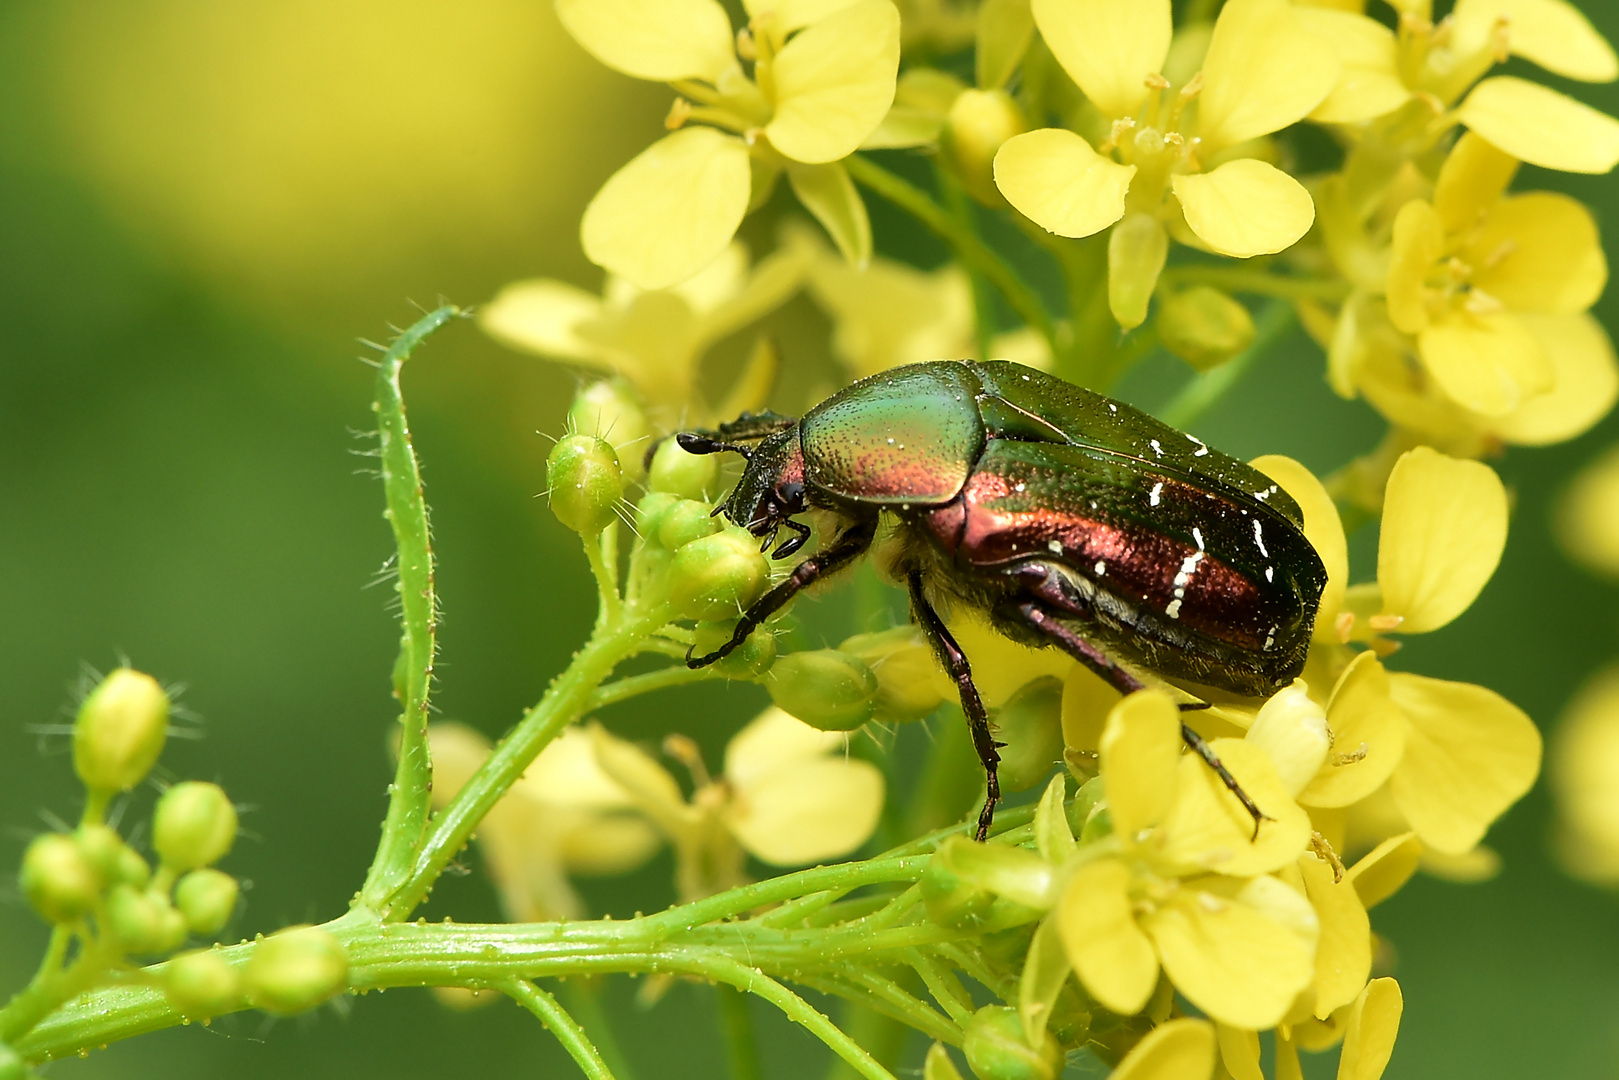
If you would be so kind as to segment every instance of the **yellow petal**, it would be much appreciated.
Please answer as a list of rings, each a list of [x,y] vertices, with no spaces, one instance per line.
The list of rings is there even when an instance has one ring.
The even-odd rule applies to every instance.
[[[1470,684],[1443,681],[1404,673],[1390,675],[1392,695],[1410,722],[1405,752],[1389,783],[1394,800],[1425,845],[1442,853],[1459,854],[1473,849],[1490,824],[1529,789],[1539,769],[1542,739],[1532,721],[1514,705],[1488,689]]]
[[[1171,5],[1169,0],[1033,0],[1033,14],[1043,38],[1063,68],[1107,118],[1131,116],[1147,101],[1146,76],[1160,72],[1171,41]]]
[[[1398,891],[1416,873],[1422,853],[1422,845],[1414,832],[1406,832],[1384,840],[1350,867],[1346,877],[1354,886],[1365,908],[1370,909]]]
[[[1221,738],[1210,743],[1222,763],[1269,820],[1260,822],[1256,831],[1253,818],[1208,765],[1196,754],[1187,754],[1180,759],[1174,802],[1151,839],[1158,862],[1177,871],[1208,870],[1236,876],[1264,873],[1292,863],[1309,841],[1310,821],[1285,789],[1267,752],[1241,739]]]
[[[1243,258],[1278,252],[1291,246],[1308,232],[1314,220],[1314,206],[1308,192],[1292,177],[1270,165],[1252,158],[1232,160],[1205,174],[1176,175],[1172,179],[1172,188],[1192,231],[1218,253]]]
[[[560,853],[567,872],[582,876],[613,876],[627,872],[644,864],[661,847],[661,837],[645,819],[628,815],[594,816],[560,836]]]
[[[776,57],[772,70],[775,87],[775,115],[765,130],[773,146],[788,158],[811,164],[835,161],[852,153],[883,119],[894,99],[900,48],[900,19],[897,9],[887,0],[862,0],[813,23],[790,40]]]
[[[1558,855],[1566,869],[1584,880],[1607,884],[1619,881],[1619,669],[1608,668],[1583,686],[1556,729],[1550,773],[1560,810]]]
[[[1491,209],[1481,228],[1457,255],[1476,270],[1471,282],[1512,310],[1567,314],[1581,313],[1597,301],[1606,283],[1608,270],[1594,218],[1583,204],[1565,195],[1548,192],[1533,192],[1502,199]]]
[[[1505,152],[1531,164],[1566,171],[1597,174],[1609,172],[1619,161],[1619,121],[1546,87],[1511,76],[1496,76],[1479,82],[1457,110],[1462,122]]]
[[[810,211],[828,232],[846,261],[856,269],[864,269],[870,262],[872,251],[871,228],[865,205],[847,171],[839,161],[826,164],[789,167],[787,172],[790,183],[801,204]]]
[[[1389,29],[1359,13],[1295,5],[1295,13],[1302,26],[1313,35],[1332,44],[1342,65],[1337,81],[1328,95],[1309,115],[1310,119],[1323,123],[1354,123],[1382,116],[1403,104],[1411,95],[1400,78],[1397,66],[1397,45],[1395,36]]]
[[[1132,1015],[1144,1008],[1157,982],[1158,961],[1150,941],[1136,924],[1128,891],[1130,873],[1123,863],[1113,859],[1103,859],[1083,865],[1068,881],[1056,910],[1057,926],[1068,957],[1086,990],[1099,1002],[1119,1015]]]
[[[1558,533],[1565,550],[1588,568],[1608,576],[1619,576],[1619,447],[1611,447],[1579,472],[1562,502],[1558,516]]]
[[[488,757],[491,749],[489,741],[480,733],[460,723],[445,722],[430,725],[427,734],[433,769],[432,802],[435,808],[445,806],[467,782]]]
[[[1303,118],[1324,101],[1337,83],[1341,64],[1332,44],[1307,30],[1287,0],[1230,0],[1220,11],[1203,69],[1204,85],[1199,98],[1199,131],[1207,153],[1277,131]]]
[[[1221,1061],[1234,1080],[1265,1080],[1260,1063],[1261,1049],[1257,1032],[1221,1025],[1216,1025]]]
[[[1372,935],[1366,910],[1351,880],[1334,881],[1333,870],[1327,863],[1311,854],[1302,858],[1299,863],[1309,901],[1316,911],[1321,927],[1315,958],[1315,1016],[1323,1020],[1335,1010],[1356,1000],[1370,975],[1372,960]]]
[[[1487,417],[1499,417],[1514,410],[1525,401],[1552,388],[1554,371],[1540,343],[1512,313],[1501,311],[1480,315],[1454,310],[1419,333],[1418,347],[1423,364],[1445,395],[1460,406]]]
[[[587,729],[592,739],[596,760],[601,769],[629,794],[639,808],[668,835],[677,836],[687,829],[693,816],[674,777],[645,751],[634,744],[612,735],[599,725],[593,723]]]
[[[581,224],[581,237],[587,257],[645,289],[661,289],[680,283],[700,271],[725,250],[747,210],[751,181],[748,151],[742,141],[709,128],[693,127],[675,132],[652,145],[614,174],[586,208]]]
[[[692,286],[702,284],[709,274],[708,270],[678,288],[699,315],[696,329],[697,351],[769,313],[787,301],[803,285],[810,259],[809,253],[800,245],[783,245],[759,262],[750,273],[743,272],[739,279],[726,285],[714,280],[712,289],[694,297]],[[725,261],[732,248],[715,263]]]
[[[1382,592],[1384,613],[1402,616],[1401,633],[1424,633],[1446,625],[1471,604],[1495,570],[1504,546],[1507,527],[1507,501],[1505,489],[1492,469],[1480,463],[1455,459],[1420,446],[1398,459],[1387,484],[1379,543],[1378,579]]]
[[[1285,789],[1295,797],[1312,781],[1326,760],[1332,745],[1332,737],[1323,708],[1310,699],[1303,681],[1299,680],[1268,698],[1245,735],[1247,741],[1264,749],[1274,763]]]
[[[1327,722],[1334,736],[1332,758],[1299,797],[1305,805],[1330,808],[1343,807],[1359,801],[1380,787],[1392,773],[1405,749],[1405,720],[1391,698],[1387,673],[1374,653],[1368,650],[1356,656],[1339,678],[1328,705]]]
[[[1474,132],[1464,132],[1445,159],[1436,182],[1434,206],[1442,220],[1445,233],[1461,233],[1478,223],[1507,189],[1520,164],[1517,159],[1503,152]]]
[[[1434,207],[1421,199],[1412,199],[1401,207],[1394,220],[1387,286],[1388,317],[1397,329],[1410,334],[1418,333],[1429,324],[1427,307],[1425,282],[1444,252],[1444,234],[1442,222]]]
[[[1180,713],[1171,699],[1162,691],[1150,690],[1130,694],[1110,711],[1099,746],[1100,765],[1115,833],[1129,839],[1160,822],[1174,797],[1177,768],[1182,744]]]
[[[1545,445],[1565,441],[1585,432],[1610,412],[1619,395],[1619,364],[1607,331],[1589,313],[1572,315],[1521,314],[1518,321],[1539,341],[1554,370],[1554,385],[1550,391],[1527,399],[1515,410],[1491,422],[1491,431],[1507,442],[1523,445]]]
[[[744,0],[743,7],[751,17],[762,17],[773,33],[782,37],[796,30],[821,20],[858,2],[858,0]]]
[[[1357,1000],[1349,1016],[1337,1076],[1338,1080],[1378,1080],[1382,1076],[1393,1050],[1403,1009],[1403,997],[1396,980],[1386,977],[1373,980]]]
[[[608,66],[636,78],[661,81],[695,78],[713,81],[734,62],[731,24],[722,6],[714,0],[556,0],[556,11],[565,29],[592,55]]]
[[[779,708],[772,706],[761,713],[730,740],[725,751],[725,777],[738,786],[754,785],[764,776],[776,770],[833,753],[842,754],[847,744],[847,736],[841,732],[817,730]]]
[[[1072,967],[1061,939],[1060,932],[1053,919],[1048,918],[1039,923],[1028,947],[1019,981],[1017,1005],[1027,1046],[1041,1046],[1054,1003],[1067,983]]]
[[[1033,35],[1034,24],[1030,0],[983,0],[976,17],[975,80],[979,90],[1002,89],[1013,75],[1027,50]]]
[[[745,849],[761,860],[776,866],[804,865],[849,854],[866,841],[875,829],[884,799],[883,774],[871,763],[858,759],[822,758],[796,763],[761,776],[748,786],[739,785],[723,819]]]
[[[975,680],[984,703],[991,709],[997,708],[1015,693],[1033,680],[1048,675],[1061,679],[1076,664],[1071,658],[1055,649],[1035,649],[1013,641],[993,627],[987,620],[961,607],[946,620],[950,631],[971,661]],[[936,666],[942,694],[947,700],[955,700],[958,690]]]
[[[1610,45],[1573,5],[1560,0],[1459,0],[1453,12],[1452,51],[1463,54],[1491,47],[1498,19],[1507,19],[1506,36],[1510,52],[1525,58],[1556,74],[1589,82],[1610,82],[1619,76],[1619,61]]]
[[[1119,691],[1082,665],[1075,664],[1065,679],[1062,710],[1062,722],[1065,748],[1068,754],[1087,756],[1090,760],[1088,771],[1094,775],[1101,738],[1110,712],[1122,700]]]
[[[600,316],[602,304],[599,298],[567,283],[548,279],[516,281],[502,288],[493,300],[478,311],[479,326],[496,339],[510,347],[552,358],[595,365],[599,364],[600,350],[593,344],[579,337],[576,332],[579,323]]]
[[[1123,217],[1125,196],[1137,167],[1123,166],[1096,153],[1085,139],[1067,130],[1047,128],[1015,136],[1002,145],[994,161],[994,179],[999,190],[1019,212],[1048,231],[1067,237],[1084,237],[1098,232]]]
[[[634,804],[627,792],[600,767],[596,760],[593,739],[585,729],[573,726],[566,729],[547,746],[512,787],[513,791],[521,791],[534,801],[596,811],[628,808]]]
[[[1294,929],[1240,900],[1184,885],[1165,903],[1142,920],[1169,978],[1191,1003],[1217,1022],[1254,1030],[1275,1027],[1313,976],[1312,951]]]
[[[1305,536],[1320,557],[1327,572],[1328,580],[1320,600],[1315,631],[1316,640],[1324,640],[1333,636],[1333,622],[1341,607],[1348,576],[1347,543],[1342,522],[1335,503],[1319,480],[1299,462],[1281,455],[1266,455],[1252,460],[1251,465],[1277,482],[1298,504],[1303,514]]]
[[[1109,1080],[1209,1080],[1214,1070],[1216,1043],[1214,1026],[1203,1020],[1183,1017],[1157,1026],[1130,1050],[1109,1075]]]

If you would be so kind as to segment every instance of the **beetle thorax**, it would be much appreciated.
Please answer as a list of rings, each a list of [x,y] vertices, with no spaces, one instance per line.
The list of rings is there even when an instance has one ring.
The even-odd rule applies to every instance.
[[[738,482],[725,506],[726,516],[735,524],[747,529],[757,536],[765,536],[787,519],[805,509],[804,490],[804,465],[797,426],[764,439],[754,450],[742,478]]]

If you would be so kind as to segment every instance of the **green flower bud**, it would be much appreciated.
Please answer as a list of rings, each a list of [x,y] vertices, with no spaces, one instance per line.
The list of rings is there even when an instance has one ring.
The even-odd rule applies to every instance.
[[[175,889],[175,903],[191,931],[203,935],[214,935],[222,928],[233,914],[239,894],[239,885],[234,877],[216,869],[204,868],[191,871],[180,879]]]
[[[669,597],[678,616],[698,620],[716,620],[735,616],[757,598],[768,582],[768,562],[758,549],[758,541],[743,530],[734,528],[687,543],[676,552],[669,571]]]
[[[148,893],[155,896],[161,913],[161,926],[153,951],[157,954],[168,954],[181,947],[187,939],[189,930],[184,916],[175,908],[167,902],[167,898],[157,894]]]
[[[108,893],[103,911],[106,929],[126,952],[134,954],[158,953],[168,937],[167,917],[170,907],[163,895],[120,883]]]
[[[576,397],[568,412],[568,430],[579,435],[598,437],[612,446],[622,467],[624,478],[632,482],[640,479],[645,472],[644,462],[649,426],[638,399],[632,390],[619,379],[594,383],[582,389]]]
[[[19,878],[22,891],[37,912],[53,925],[74,922],[94,905],[100,895],[101,881],[96,869],[73,838],[66,834],[45,834],[34,838],[24,853]]]
[[[748,679],[764,674],[771,668],[777,658],[777,647],[774,633],[765,626],[755,629],[743,643],[729,655],[715,664],[716,669],[731,678]],[[695,629],[693,655],[702,656],[717,650],[731,639],[737,620],[728,620],[721,622],[701,622]]]
[[[846,639],[838,649],[863,661],[875,674],[878,684],[875,719],[890,723],[907,722],[921,719],[932,713],[944,700],[938,689],[936,657],[916,626],[907,625],[880,632],[856,635]]]
[[[230,1011],[238,1006],[243,995],[242,977],[234,965],[213,950],[199,950],[174,957],[163,967],[162,986],[170,1002],[186,1017],[196,1019],[209,1017]]]
[[[722,524],[712,513],[712,508],[708,503],[682,499],[665,509],[658,519],[657,539],[661,546],[671,551],[680,549],[690,542],[721,532]]]
[[[143,858],[125,843],[115,830],[103,824],[82,825],[74,834],[75,841],[95,869],[103,886],[120,883],[144,887],[150,877],[150,869]]]
[[[1247,308],[1224,292],[1209,286],[1198,285],[1173,294],[1161,302],[1156,321],[1161,343],[1171,352],[1199,371],[1206,371],[1230,360],[1249,346],[1256,335],[1255,324]]]
[[[823,649],[792,653],[775,661],[765,684],[775,704],[804,723],[822,730],[851,731],[868,722],[875,713],[879,682],[871,668],[858,658],[837,650]]]
[[[246,995],[251,1004],[265,1012],[280,1016],[294,1015],[314,1007],[342,990],[348,978],[348,960],[341,944],[334,936],[320,928],[306,926],[285,929],[259,942],[243,972]]]
[[[638,502],[636,512],[636,527],[638,534],[651,542],[656,542],[658,529],[663,514],[681,501],[677,496],[663,492],[647,492]]]
[[[1031,1048],[1025,1040],[1022,1021],[1016,1009],[1003,1006],[986,1006],[975,1013],[965,1026],[963,1048],[969,1064],[980,1080],[1052,1080],[1061,1073],[1065,1057],[1060,1046],[1049,1032],[1044,1032],[1039,1048]]]
[[[139,887],[144,887],[151,879],[151,869],[146,860],[133,849],[125,845],[120,852],[116,880]]]
[[[28,1080],[36,1075],[28,1069],[24,1060],[17,1052],[4,1044],[0,1044],[0,1080]]]
[[[1109,308],[1122,330],[1131,331],[1145,321],[1150,301],[1167,258],[1168,237],[1162,224],[1148,213],[1132,213],[1125,216],[1114,228],[1109,237],[1108,258],[1108,288]]]
[[[217,784],[195,781],[186,781],[173,786],[160,797],[153,813],[153,846],[165,866],[177,872],[213,864],[227,853],[234,841],[238,824],[237,813],[225,793]]]
[[[567,527],[585,536],[594,536],[614,519],[616,505],[623,496],[624,482],[617,455],[612,446],[594,435],[571,435],[560,440],[552,450],[547,461],[550,505],[557,518]]]
[[[931,858],[919,882],[920,892],[930,919],[939,924],[956,929],[971,929],[981,924],[996,900],[993,894],[962,877],[951,865],[949,858],[936,851]]]
[[[1001,750],[999,776],[1003,791],[1014,792],[1024,790],[1042,782],[1062,759],[1063,745],[1061,722],[1063,682],[1055,677],[1045,676],[1030,682],[1009,698],[993,718],[997,740],[1006,744]]]
[[[651,491],[670,493],[693,501],[707,501],[718,491],[719,474],[719,462],[715,454],[695,455],[683,450],[673,437],[661,442],[654,454],[646,483]]]
[[[119,668],[110,673],[82,704],[74,728],[73,747],[74,769],[90,792],[104,796],[132,789],[144,779],[161,754],[166,738],[170,703],[168,696],[152,677],[128,668]]]
[[[1098,776],[1086,781],[1079,787],[1067,808],[1068,823],[1071,831],[1076,838],[1080,838],[1085,832],[1089,824],[1099,811],[1105,811],[1105,790],[1103,780]]]
[[[951,106],[942,136],[942,142],[953,163],[964,187],[976,198],[987,205],[997,206],[1005,203],[993,181],[993,164],[996,153],[1007,140],[1027,130],[1025,118],[1013,99],[1003,90],[967,89],[959,94]]]

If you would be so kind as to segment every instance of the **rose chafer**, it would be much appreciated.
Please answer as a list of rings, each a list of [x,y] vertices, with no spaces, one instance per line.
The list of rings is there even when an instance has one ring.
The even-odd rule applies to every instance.
[[[1299,506],[1266,475],[1127,405],[1015,363],[935,361],[896,368],[854,383],[795,420],[766,413],[677,438],[689,453],[739,452],[749,464],[722,509],[728,518],[771,545],[783,529],[791,533],[772,553],[779,559],[799,550],[811,532],[797,517],[813,510],[830,514],[829,540],[744,613],[726,645],[687,662],[695,668],[721,660],[800,591],[867,552],[884,512],[898,523],[891,570],[908,585],[912,612],[957,686],[988,784],[977,836],[986,836],[999,795],[997,746],[967,658],[936,611],[938,605],[962,604],[985,613],[1000,631],[1027,644],[1059,647],[1126,694],[1143,685],[1119,660],[1183,681],[1241,695],[1268,695],[1292,682],[1303,670],[1326,571],[1305,536]],[[1197,733],[1183,723],[1185,741],[1206,759],[1259,823],[1263,816]]]

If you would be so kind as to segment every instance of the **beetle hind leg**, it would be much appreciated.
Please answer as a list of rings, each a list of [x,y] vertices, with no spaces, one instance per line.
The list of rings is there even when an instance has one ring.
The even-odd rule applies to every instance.
[[[920,574],[913,572],[907,577],[913,614],[952,680],[956,683],[963,711],[966,715],[974,748],[986,773],[986,797],[976,826],[975,839],[980,842],[985,840],[992,822],[995,808],[1001,797],[998,778],[999,746],[992,735],[987,712],[974,682],[968,659],[924,594]]]

